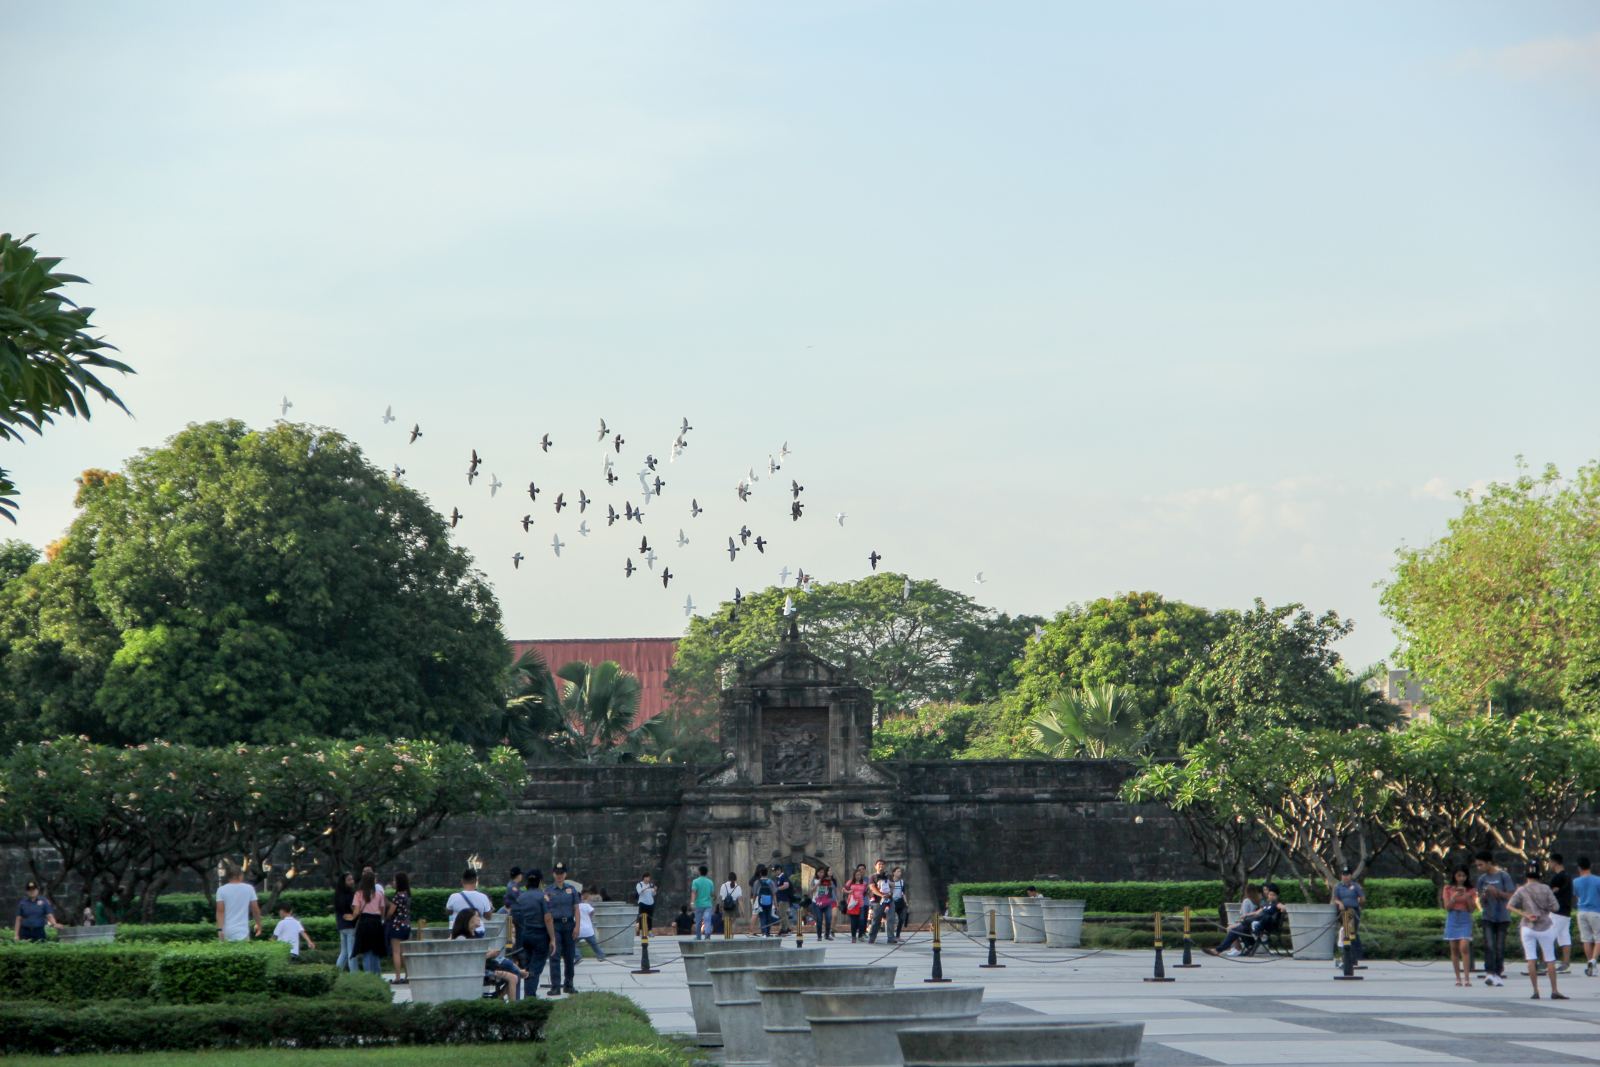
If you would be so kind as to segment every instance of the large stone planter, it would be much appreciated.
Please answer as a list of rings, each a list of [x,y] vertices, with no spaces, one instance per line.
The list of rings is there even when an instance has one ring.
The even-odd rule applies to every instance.
[[[756,973],[755,986],[760,999],[769,1062],[775,1067],[811,1067],[817,1059],[809,1024],[805,1017],[801,994],[808,991],[893,988],[897,968],[889,966],[823,965],[764,969]]]
[[[723,1043],[708,967],[708,958],[717,953],[771,950],[773,946],[770,941],[751,939],[719,939],[712,940],[685,940],[680,942],[681,955],[690,996],[692,1013],[696,1024],[696,1042],[705,1047],[720,1047]]]
[[[405,952],[405,961],[412,1001],[416,1003],[439,1003],[457,1000],[471,1000],[480,998],[483,992],[488,942],[482,939],[463,939],[459,940],[431,940],[408,943]]]
[[[634,930],[638,915],[637,905],[624,902],[601,902],[593,904],[594,912],[592,917],[596,938],[605,956],[632,956],[636,954]]]
[[[62,927],[57,930],[58,941],[78,944],[114,941],[116,932],[116,924],[68,927]]]
[[[1295,958],[1300,959],[1325,961],[1333,959],[1338,932],[1337,908],[1332,904],[1283,904],[1282,907],[1289,920],[1292,946]]]
[[[1143,1022],[1015,1022],[1005,1025],[910,1028],[899,1031],[898,1038],[906,1067],[1131,1067],[1139,1056],[1144,1026]]]
[[[1082,930],[1086,902],[1081,900],[1061,900],[1045,899],[1041,903],[1045,942],[1050,947],[1076,948],[1082,945]]]
[[[1037,897],[1012,897],[1008,899],[1013,930],[1013,938],[1016,943],[1028,943],[1033,944],[1044,943],[1045,937],[1042,906],[1043,898]]]
[[[897,1037],[899,1030],[921,1026],[955,1027],[972,1024],[981,1010],[982,986],[953,986],[940,988],[913,988],[859,991],[807,992],[802,994],[803,1011],[811,1028],[816,1051],[815,1067],[898,1067],[903,1061]]]
[[[761,1001],[756,989],[757,974],[763,970],[806,964],[820,964],[826,952],[824,947],[798,949],[770,947],[765,951],[713,955],[706,960],[723,1041],[723,1063],[728,1067],[755,1067],[769,1063]]]
[[[1010,909],[1005,898],[990,896],[963,896],[963,905],[968,915],[967,933],[978,940],[986,940],[990,932],[989,914],[994,914],[994,934],[997,940],[1012,940],[1013,933]]]

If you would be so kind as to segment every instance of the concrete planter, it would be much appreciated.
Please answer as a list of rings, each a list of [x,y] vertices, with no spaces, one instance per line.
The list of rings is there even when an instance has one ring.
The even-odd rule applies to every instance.
[[[723,1042],[723,1063],[728,1067],[755,1067],[768,1064],[769,1060],[760,998],[756,990],[756,976],[762,970],[809,964],[820,964],[827,950],[823,947],[799,949],[774,948],[769,941],[767,951],[718,954],[707,958],[707,965]]]
[[[63,927],[57,930],[57,937],[59,941],[79,944],[86,943],[107,942],[115,940],[116,924],[70,927]]]
[[[1055,947],[1075,948],[1082,945],[1082,929],[1086,902],[1081,900],[1059,900],[1045,899],[1041,903],[1045,942],[1048,946]]]
[[[1044,899],[1037,897],[1012,897],[1006,899],[1009,905],[1013,931],[1013,938],[1016,943],[1043,943],[1045,939],[1042,905]]]
[[[801,994],[808,991],[893,988],[896,971],[893,966],[824,965],[766,969],[756,972],[755,985],[760,1000],[769,1061],[774,1067],[810,1067],[817,1059],[809,1025],[805,1017]]]
[[[1010,909],[1005,898],[990,896],[963,896],[964,908],[968,915],[968,934],[981,940],[987,939],[990,929],[989,914],[994,913],[994,933],[997,940],[1012,941],[1013,933]]]
[[[1289,920],[1292,946],[1296,958],[1327,961],[1333,959],[1338,931],[1337,908],[1331,904],[1283,904],[1282,907]]]
[[[592,917],[596,938],[603,953],[608,956],[634,956],[636,952],[634,931],[638,916],[637,905],[621,902],[601,902],[593,904],[594,912]]]
[[[803,1011],[811,1028],[816,1051],[815,1067],[898,1067],[903,1061],[897,1037],[899,1030],[922,1026],[957,1027],[974,1023],[981,1009],[983,987],[938,987],[839,992],[802,992]]]
[[[740,952],[769,950],[773,947],[770,941],[750,939],[726,939],[686,940],[680,942],[681,954],[695,1022],[697,1044],[706,1047],[720,1047],[723,1042],[710,979],[707,968],[709,956],[723,952]]]
[[[482,997],[488,942],[482,939],[434,940],[408,943],[405,953],[405,961],[412,1001],[416,1003],[440,1003],[457,1000],[473,1000]]]
[[[911,1028],[899,1031],[898,1038],[906,1067],[1131,1067],[1137,1060],[1142,1042],[1144,1023],[1094,1022],[1019,1022],[1005,1025]]]

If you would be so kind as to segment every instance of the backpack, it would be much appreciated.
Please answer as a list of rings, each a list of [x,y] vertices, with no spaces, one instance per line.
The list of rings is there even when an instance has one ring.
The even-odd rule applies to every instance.
[[[773,902],[773,884],[770,879],[763,878],[758,884],[757,889],[757,900],[759,905],[763,907],[770,907]]]

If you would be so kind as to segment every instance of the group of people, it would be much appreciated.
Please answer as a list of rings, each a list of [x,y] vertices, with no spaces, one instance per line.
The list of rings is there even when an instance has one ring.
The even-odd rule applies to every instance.
[[[905,871],[879,858],[870,874],[865,864],[858,864],[841,887],[827,865],[819,867],[807,885],[797,887],[786,868],[758,865],[749,881],[749,929],[752,936],[781,937],[810,920],[819,939],[832,941],[835,911],[846,917],[851,941],[876,942],[880,932],[889,944],[897,943],[910,916]],[[689,888],[691,913],[689,928],[696,939],[711,938],[719,926],[727,930],[744,911],[746,891],[733,871],[719,887],[709,878],[709,867],[701,865]]]

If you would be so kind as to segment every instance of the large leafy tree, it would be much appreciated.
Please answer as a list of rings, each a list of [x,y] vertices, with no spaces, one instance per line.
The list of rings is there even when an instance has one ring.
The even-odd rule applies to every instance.
[[[860,580],[814,584],[809,592],[771,588],[744,596],[739,606],[727,601],[710,614],[693,620],[679,647],[667,684],[677,703],[700,707],[714,706],[724,672],[742,663],[751,666],[775,652],[786,628],[783,609],[787,597],[794,599],[805,641],[814,653],[848,667],[855,678],[872,689],[881,716],[888,717],[929,701],[950,701],[965,693],[991,691],[1002,683],[1006,670],[997,665],[1021,646],[1020,620],[994,614],[966,596],[930,580],[912,581],[908,593],[906,575],[884,572]]]
[[[1423,679],[1436,713],[1448,715],[1538,707],[1548,710],[1600,711],[1600,463],[1589,463],[1568,481],[1552,465],[1536,476],[1524,467],[1512,482],[1493,484],[1478,495],[1462,493],[1463,506],[1443,537],[1429,546],[1400,550],[1392,581],[1382,592],[1382,602],[1398,637],[1397,660]]]
[[[375,469],[341,436],[287,423],[259,432],[232,421],[190,426],[162,448],[139,454],[119,476],[83,479],[79,513],[51,561],[0,587],[0,730],[14,739],[80,733],[106,742],[137,742],[156,737],[202,744],[278,741],[304,736],[480,737],[502,707],[505,649],[496,601],[464,552],[450,544],[446,525],[421,496]]]
[[[115,347],[90,333],[93,308],[79,307],[61,291],[65,285],[86,282],[79,276],[56,271],[61,258],[40,256],[28,243],[33,239],[0,232],[0,441],[20,439],[24,430],[38,434],[59,415],[89,419],[91,395],[126,411],[122,400],[99,376],[108,371],[134,373],[127,365],[108,355]],[[5,470],[0,469],[0,516],[14,522],[16,488]]]
[[[905,714],[888,719],[878,725],[873,732],[872,758],[876,760],[937,760],[967,758],[1006,757],[1013,755],[1012,746],[1006,746],[995,737],[1001,722],[1002,710],[995,704],[967,704],[936,702],[922,705]]]
[[[0,586],[22,576],[39,558],[39,552],[30,544],[14,539],[0,542]]]
[[[1143,739],[1142,725],[1133,717],[1136,713],[1131,703],[1115,685],[1084,686],[1080,691],[1062,693],[1034,715],[1029,724],[1030,735],[1039,752],[1054,758],[1086,757],[1096,759],[1127,757],[1137,753]]]

